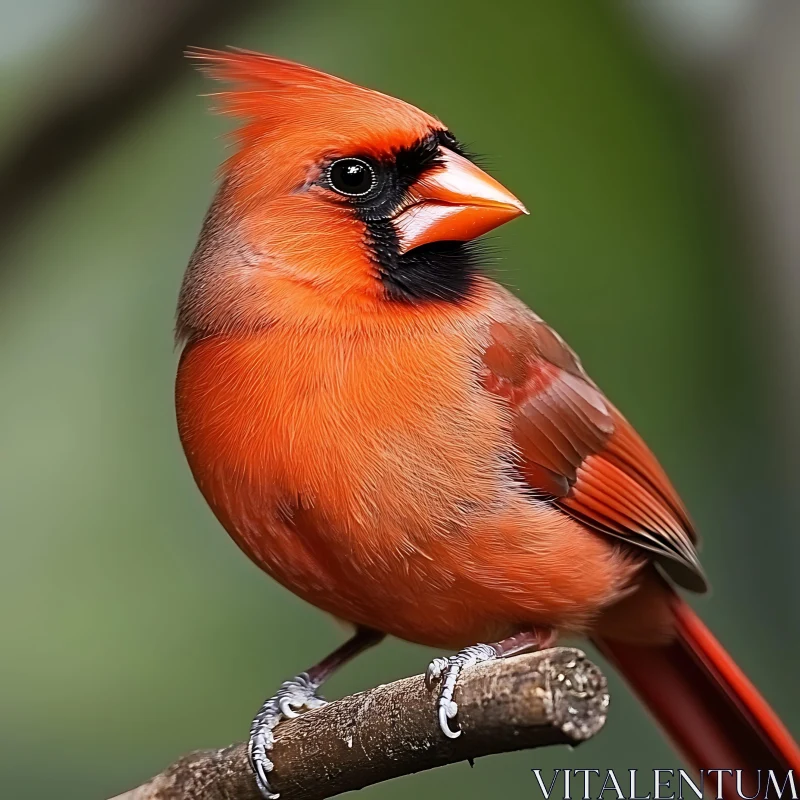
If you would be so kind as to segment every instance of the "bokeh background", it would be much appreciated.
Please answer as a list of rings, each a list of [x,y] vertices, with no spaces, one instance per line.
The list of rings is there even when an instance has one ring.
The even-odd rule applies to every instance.
[[[293,58],[401,96],[442,117],[530,207],[531,217],[498,231],[499,274],[579,350],[589,370],[643,433],[673,476],[704,536],[704,560],[715,591],[696,605],[797,735],[800,731],[798,566],[800,346],[800,5],[792,0],[523,0],[489,4],[475,0],[283,0],[0,0],[0,794],[9,798],[106,798],[142,781],[185,751],[241,739],[264,694],[341,642],[342,630],[260,574],[231,543],[206,508],[183,461],[173,419],[173,313],[178,286],[212,193],[226,123],[208,114],[204,83],[180,54],[185,45],[239,45]],[[613,704],[607,730],[579,750],[555,749],[502,756],[401,779],[366,790],[364,798],[526,796],[535,791],[531,767],[664,768],[681,764],[622,685],[612,677]],[[330,683],[329,697],[423,670],[429,651],[392,641],[358,660]]]

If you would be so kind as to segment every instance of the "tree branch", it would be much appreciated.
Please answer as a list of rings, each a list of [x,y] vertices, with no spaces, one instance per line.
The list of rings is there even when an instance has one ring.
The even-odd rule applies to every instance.
[[[555,744],[577,744],[593,736],[604,725],[609,699],[605,676],[578,649],[557,648],[518,657],[485,663],[463,673],[455,697],[459,705],[458,721],[465,735],[453,740],[441,734],[434,709],[434,694],[427,690],[421,674],[335,701],[322,708],[284,722],[276,730],[276,743],[272,755],[275,765],[273,785],[284,800],[318,800],[418,771],[487,755]],[[261,800],[246,757],[246,744],[239,743],[220,750],[201,751],[183,757],[152,780],[112,800]]]
[[[251,12],[279,5],[277,0],[130,0],[123,3],[103,4],[85,36],[87,43],[83,45],[82,69],[66,77],[60,66],[51,77],[52,85],[39,110],[0,162],[0,247],[15,233],[21,221],[46,193],[61,185],[102,144],[143,113],[144,108],[166,93],[178,77],[187,71],[182,51],[190,44],[211,44],[221,30]]]

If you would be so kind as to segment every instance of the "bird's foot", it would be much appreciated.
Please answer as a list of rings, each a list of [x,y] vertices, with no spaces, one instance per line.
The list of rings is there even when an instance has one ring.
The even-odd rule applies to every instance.
[[[463,669],[498,657],[498,651],[494,646],[485,644],[476,644],[465,648],[455,655],[445,658],[435,658],[429,665],[426,672],[425,681],[428,688],[433,689],[437,683],[442,682],[437,702],[439,724],[443,733],[450,738],[456,738],[461,735],[460,727],[450,728],[450,720],[454,719],[458,712],[458,707],[453,697],[457,680]]]
[[[312,681],[307,673],[302,673],[296,677],[283,683],[275,694],[266,700],[253,721],[250,731],[248,755],[260,791],[267,800],[275,800],[280,796],[270,788],[268,777],[274,766],[268,755],[274,744],[273,730],[282,720],[295,717],[304,711],[320,707],[326,704],[325,700],[317,695],[318,684]]]

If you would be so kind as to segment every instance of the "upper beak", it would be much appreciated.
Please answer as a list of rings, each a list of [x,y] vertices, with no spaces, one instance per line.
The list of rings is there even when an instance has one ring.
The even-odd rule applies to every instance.
[[[400,251],[404,253],[422,245],[438,241],[467,241],[478,237],[500,225],[528,212],[520,201],[503,186],[467,159],[446,148],[440,148],[438,158],[440,165],[418,180],[409,190],[410,204],[395,218],[394,223],[399,237]]]

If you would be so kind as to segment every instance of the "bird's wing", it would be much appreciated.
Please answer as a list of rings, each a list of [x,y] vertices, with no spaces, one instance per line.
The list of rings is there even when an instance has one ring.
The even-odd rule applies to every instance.
[[[702,592],[708,587],[694,547],[697,539],[683,504],[653,454],[632,427],[586,375],[577,356],[556,332],[510,295],[501,313],[491,322],[488,343],[482,355],[482,379],[486,388],[508,402],[512,415],[513,434],[524,479],[538,495],[549,499],[567,514],[596,529],[653,552],[666,572],[683,587]]]

